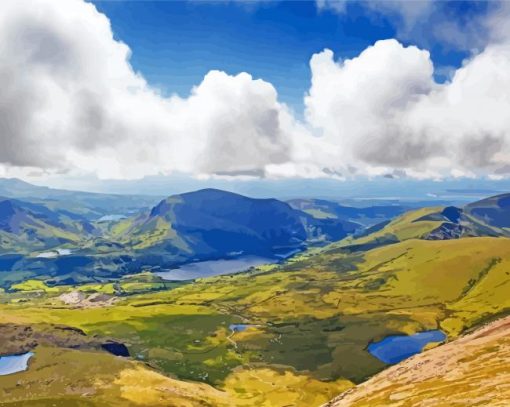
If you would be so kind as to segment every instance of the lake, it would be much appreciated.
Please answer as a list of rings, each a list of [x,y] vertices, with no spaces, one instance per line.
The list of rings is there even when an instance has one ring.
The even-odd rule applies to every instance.
[[[29,352],[24,354],[18,355],[14,355],[4,356],[0,357],[0,375],[7,375],[27,370],[28,366],[29,359],[34,355],[32,352]]]
[[[242,332],[251,327],[255,326],[256,325],[246,324],[231,324],[230,326],[229,324],[229,329],[233,332]]]
[[[447,337],[441,330],[431,330],[429,331],[425,331],[411,335],[399,335],[389,336],[380,341],[369,344],[368,351],[374,356],[383,362],[389,364],[395,364],[416,354],[421,352],[428,343],[439,342],[443,342]]]
[[[205,261],[185,264],[175,269],[161,272],[156,272],[155,274],[166,280],[173,281],[181,281],[213,276],[239,273],[253,267],[265,264],[275,263],[275,259],[253,256],[239,257],[241,258]]]
[[[36,256],[38,258],[56,258],[60,256],[67,256],[72,254],[72,251],[69,249],[57,249],[50,251],[41,253]]]

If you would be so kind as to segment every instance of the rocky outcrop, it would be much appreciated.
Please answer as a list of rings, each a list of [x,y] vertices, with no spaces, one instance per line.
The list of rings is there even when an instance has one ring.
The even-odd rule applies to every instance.
[[[428,240],[444,240],[457,239],[461,237],[464,231],[464,229],[460,224],[450,223],[445,222],[439,227],[435,229],[431,232],[425,237]]]
[[[62,294],[57,298],[66,305],[70,305],[76,307],[83,308],[102,307],[111,305],[118,300],[115,296],[103,293],[95,293],[88,295],[80,291],[73,291],[66,293]]]
[[[73,349],[103,350],[114,355],[126,357],[131,356],[126,345],[122,343],[109,338],[90,336],[80,329],[63,325],[45,324],[39,324],[31,326],[14,324],[0,324],[0,343],[2,347],[0,350],[0,355],[19,354],[35,350],[39,346],[50,346],[62,348]]]

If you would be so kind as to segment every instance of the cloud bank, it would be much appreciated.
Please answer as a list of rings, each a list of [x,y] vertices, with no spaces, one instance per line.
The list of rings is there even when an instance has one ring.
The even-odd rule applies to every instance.
[[[149,175],[181,172],[200,177],[220,176],[237,177],[347,177],[359,175],[385,175],[424,178],[490,176],[496,178],[510,176],[510,42],[507,6],[503,5],[490,15],[487,45],[463,64],[445,84],[434,82],[434,67],[428,51],[414,46],[405,46],[394,39],[379,41],[352,59],[338,60],[329,49],[311,56],[311,86],[305,98],[305,119],[298,120],[290,109],[278,100],[277,90],[269,83],[245,73],[233,75],[218,71],[210,71],[187,97],[164,97],[130,66],[130,47],[115,39],[108,19],[91,4],[80,0],[19,2],[7,0],[0,3],[0,77],[3,87],[0,97],[0,174],[41,171],[52,172],[92,173],[103,179],[133,179]]]
[[[0,77],[3,87],[0,97],[0,162],[5,166],[29,167],[61,170],[78,169],[95,172],[102,178],[126,178],[177,171],[199,174],[263,174],[266,166],[284,163],[292,160],[294,135],[299,132],[291,115],[277,100],[277,93],[272,85],[244,73],[234,76],[215,71],[209,72],[187,98],[161,96],[156,89],[150,87],[140,73],[134,72],[129,62],[130,51],[127,45],[115,40],[108,19],[97,11],[93,5],[79,0],[59,2],[37,0],[22,2],[6,0],[0,3]]]

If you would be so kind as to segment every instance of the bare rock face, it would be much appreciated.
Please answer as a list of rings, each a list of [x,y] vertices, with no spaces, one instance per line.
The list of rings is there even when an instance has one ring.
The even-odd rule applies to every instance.
[[[94,307],[101,307],[111,305],[118,299],[115,296],[103,293],[94,293],[87,296],[85,293],[78,291],[73,291],[71,292],[62,294],[58,298],[67,305],[71,305],[77,307],[89,308]]]
[[[79,291],[72,291],[72,292],[61,294],[58,298],[67,305],[75,305],[80,303],[84,300],[85,300],[86,296],[85,294]]]
[[[450,223],[445,222],[438,228],[429,233],[426,237],[427,240],[444,240],[457,239],[461,237],[463,233],[464,229],[460,224]]]

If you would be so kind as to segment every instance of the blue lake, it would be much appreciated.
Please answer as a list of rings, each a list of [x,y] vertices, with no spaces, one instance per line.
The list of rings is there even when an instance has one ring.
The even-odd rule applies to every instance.
[[[239,258],[205,261],[186,264],[172,270],[154,273],[165,280],[176,281],[191,280],[193,279],[228,274],[233,274],[245,271],[252,267],[276,262],[275,260],[256,256],[247,256]]]
[[[29,359],[34,355],[32,352],[28,352],[28,353],[17,355],[4,356],[0,357],[0,375],[7,375],[27,370],[28,366]]]
[[[401,335],[389,336],[380,341],[369,344],[368,351],[375,357],[387,364],[394,364],[421,352],[424,347],[429,343],[438,342],[443,342],[447,337],[441,330],[432,330],[418,333],[411,335]]]
[[[254,325],[246,324],[231,324],[229,327],[230,330],[234,332],[240,332],[245,331],[245,330]]]

